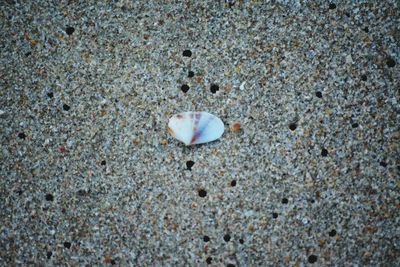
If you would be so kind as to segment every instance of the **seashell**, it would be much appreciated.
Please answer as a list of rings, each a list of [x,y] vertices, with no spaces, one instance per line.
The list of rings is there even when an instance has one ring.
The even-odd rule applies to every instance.
[[[192,145],[210,142],[215,140],[221,137],[224,131],[224,125],[222,121],[217,117],[209,113],[205,112],[184,112],[172,116],[169,120],[168,127],[168,131],[172,136],[181,141],[187,145]]]

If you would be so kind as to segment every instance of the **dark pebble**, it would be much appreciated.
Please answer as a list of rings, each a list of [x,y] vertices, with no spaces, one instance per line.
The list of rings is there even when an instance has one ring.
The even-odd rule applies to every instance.
[[[223,238],[225,242],[229,242],[231,238],[229,234],[226,234],[226,236],[225,234]]]
[[[363,81],[367,81],[367,77],[364,73],[364,75],[361,75],[361,80]]]
[[[65,31],[68,35],[72,35],[74,33],[75,29],[73,27],[69,26],[68,26]]]
[[[336,229],[335,231],[334,229],[330,231],[329,234],[330,237],[333,237],[337,234]]]
[[[315,263],[317,260],[317,256],[315,255],[310,255],[308,258],[308,262],[311,263]]]
[[[194,161],[189,160],[189,161],[186,162],[187,171],[188,170],[192,170],[191,169],[194,165],[195,164]]]
[[[70,106],[66,104],[63,104],[63,110],[68,111],[70,110]]]
[[[192,56],[192,52],[189,50],[184,50],[183,52],[183,56],[186,57],[191,57]]]
[[[388,58],[386,62],[387,66],[391,68],[395,66],[396,64],[395,60],[392,58]]]
[[[297,127],[296,123],[290,123],[289,125],[289,129],[292,131],[294,131]]]
[[[206,197],[207,193],[204,189],[202,189],[198,191],[198,195],[203,198],[204,197]]]
[[[69,242],[64,242],[64,247],[68,249],[72,248],[71,247],[71,243]]]
[[[54,200],[54,196],[51,194],[46,194],[45,199],[48,201],[53,201]]]
[[[210,91],[214,94],[219,90],[219,86],[215,84],[212,84],[210,88]]]
[[[186,93],[189,89],[189,86],[185,84],[181,86],[181,88],[182,92]]]
[[[25,139],[26,138],[26,134],[22,132],[18,134],[18,137],[21,139]]]

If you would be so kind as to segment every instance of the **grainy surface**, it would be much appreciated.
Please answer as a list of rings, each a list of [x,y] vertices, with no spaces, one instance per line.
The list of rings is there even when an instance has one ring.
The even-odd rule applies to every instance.
[[[7,0],[0,3],[1,30],[0,77],[1,168],[0,173],[0,266],[48,265],[195,266],[306,266],[395,266],[400,258],[399,215],[400,202],[399,122],[400,36],[399,3],[394,1],[338,1],[336,5],[321,1],[234,1],[188,1],[163,4],[159,1],[22,1]],[[207,111],[220,117],[225,122],[225,134],[216,142],[187,148],[167,134],[166,128],[169,117],[176,113],[189,110]]]

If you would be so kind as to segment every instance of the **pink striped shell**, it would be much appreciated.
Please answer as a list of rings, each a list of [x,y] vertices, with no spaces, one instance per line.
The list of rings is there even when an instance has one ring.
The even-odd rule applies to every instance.
[[[187,145],[192,145],[210,142],[215,140],[221,137],[224,131],[224,125],[222,121],[217,117],[209,113],[205,112],[184,112],[172,116],[169,120],[168,127],[168,131],[172,136],[181,141]]]

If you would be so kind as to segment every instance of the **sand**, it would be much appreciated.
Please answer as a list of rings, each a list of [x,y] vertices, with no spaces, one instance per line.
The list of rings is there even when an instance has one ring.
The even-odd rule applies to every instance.
[[[339,1],[334,4],[323,1],[152,1],[19,1],[7,0],[0,3],[0,122],[1,126],[0,211],[0,266],[312,266],[396,266],[400,257],[399,227],[400,187],[399,131],[400,29],[399,3],[395,1]],[[215,142],[187,147],[169,135],[166,129],[169,117],[183,111],[206,111],[220,117],[225,125],[225,134]]]

